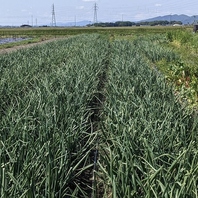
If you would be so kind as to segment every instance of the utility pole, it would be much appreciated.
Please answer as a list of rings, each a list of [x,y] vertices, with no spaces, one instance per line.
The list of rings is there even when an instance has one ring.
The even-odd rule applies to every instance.
[[[194,20],[193,24],[196,25],[196,15],[194,15]]]
[[[32,23],[32,28],[34,26],[33,21],[33,14],[31,17]]]
[[[98,7],[96,3],[94,5],[94,21],[93,22],[94,24],[97,23],[97,13]]]
[[[171,12],[170,17],[169,25],[171,25],[172,21],[171,23],[172,19],[172,14]]]
[[[56,26],[55,12],[54,5],[53,3],[52,8],[52,26]]]

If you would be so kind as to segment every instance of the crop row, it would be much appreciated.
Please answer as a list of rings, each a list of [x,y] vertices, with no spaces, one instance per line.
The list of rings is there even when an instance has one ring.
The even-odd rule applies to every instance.
[[[151,63],[165,59],[172,61],[179,59],[175,53],[158,45],[158,43],[167,43],[166,38],[159,36],[140,38],[130,41],[108,41],[106,36],[94,35],[82,35],[9,54],[0,56],[0,153],[0,197],[62,197],[113,197],[117,198],[134,197],[142,197],[147,198],[162,197],[198,197],[197,185],[198,163],[197,135],[198,129],[196,113],[186,109],[176,98],[173,89],[167,82],[163,75],[155,68],[151,67]]]
[[[106,100],[104,104],[102,129],[99,166],[100,168],[99,177],[104,186],[104,192],[105,196],[120,197],[142,197],[146,198],[161,197],[198,197],[198,182],[197,178],[198,172],[198,161],[197,134],[198,130],[197,123],[197,115],[185,109],[176,99],[172,88],[160,73],[150,67],[150,59],[157,59],[161,56],[166,59],[165,54],[170,55],[167,51],[157,50],[154,47],[146,48],[142,39],[138,39],[133,42],[121,41],[116,41],[112,43],[111,54],[108,76],[108,81],[106,87]],[[154,52],[154,56],[150,56]]]
[[[4,198],[9,197],[65,197],[69,196],[84,197],[91,192],[89,191],[91,174],[85,175],[93,164],[90,158],[90,154],[96,135],[93,130],[91,116],[93,112],[91,104],[98,87],[99,77],[103,70],[104,65],[104,59],[107,53],[108,44],[105,39],[101,39],[99,35],[84,35],[68,39],[50,43],[25,50],[21,50],[11,54],[0,56],[0,146],[0,197]]]

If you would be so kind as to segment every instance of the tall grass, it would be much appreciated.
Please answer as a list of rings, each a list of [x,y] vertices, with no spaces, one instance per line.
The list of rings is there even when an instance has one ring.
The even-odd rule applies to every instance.
[[[138,37],[138,38],[134,40],[134,45],[136,46],[136,50],[143,54],[149,61],[156,62],[161,60],[165,60],[168,62],[175,61],[179,59],[179,56],[170,48],[164,46],[168,43],[168,40],[166,36],[164,35],[156,34],[158,35],[153,35],[145,37],[146,36]]]
[[[157,63],[158,68],[167,76],[167,78],[175,84],[175,88],[180,92],[180,97],[184,100],[188,101],[190,107],[192,108],[196,108],[197,104],[198,92],[197,82],[198,70],[197,64],[198,58],[197,59],[198,40],[198,36],[197,34],[192,32],[192,28],[191,31],[183,29],[184,30],[169,31],[166,35],[168,42],[165,47],[170,49],[179,55],[176,61],[164,59],[167,61],[161,61]]]
[[[93,113],[92,107],[88,105],[97,91],[99,81],[98,77],[103,70],[103,60],[107,52],[108,43],[97,35],[84,35],[77,37],[50,43],[32,48],[27,50],[21,50],[8,55],[0,56],[0,154],[0,197],[4,198],[9,197],[72,197],[85,197],[90,195],[91,184],[89,180],[91,175],[84,175],[93,164],[90,158],[90,154],[96,135],[91,122],[90,118]]]

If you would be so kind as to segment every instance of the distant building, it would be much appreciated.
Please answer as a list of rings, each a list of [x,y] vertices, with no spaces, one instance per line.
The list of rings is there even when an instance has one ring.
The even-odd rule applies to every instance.
[[[181,24],[173,24],[173,26],[181,26]]]

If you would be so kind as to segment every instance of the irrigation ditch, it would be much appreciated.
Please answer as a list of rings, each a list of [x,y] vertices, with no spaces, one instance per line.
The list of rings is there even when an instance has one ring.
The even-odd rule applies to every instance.
[[[21,37],[17,38],[12,38],[8,37],[10,38],[1,38],[0,41],[0,45],[3,44],[11,43],[18,42],[26,40],[30,40],[32,38],[25,38]]]
[[[14,52],[18,50],[25,49],[36,46],[44,44],[55,41],[67,38],[65,37],[62,37],[58,38],[51,38],[42,40],[38,42],[25,44],[20,44],[20,41],[18,41],[19,45],[14,46],[0,49],[0,54],[6,54]]]

